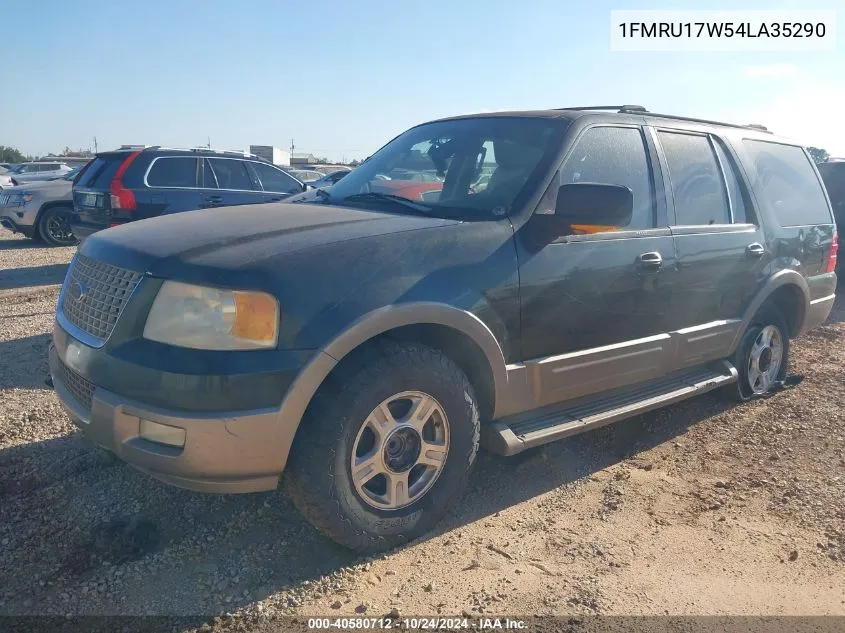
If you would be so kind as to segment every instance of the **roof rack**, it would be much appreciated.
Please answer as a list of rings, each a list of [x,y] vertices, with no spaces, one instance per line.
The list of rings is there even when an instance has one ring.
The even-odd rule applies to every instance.
[[[265,160],[261,157],[243,150],[229,150],[212,148],[205,146],[182,148],[154,145],[125,145],[118,149],[131,149],[156,151],[160,150],[171,151],[194,152],[206,152],[220,154],[225,154],[248,158],[253,158],[259,160]]]
[[[614,110],[620,113],[637,112],[647,112],[646,107],[639,105],[615,105],[613,106],[582,106],[559,108],[561,110],[574,110],[578,111],[597,110]]]
[[[730,127],[747,129],[751,129],[771,134],[773,133],[764,126],[757,124],[737,124],[675,115],[659,113],[648,111],[645,107],[638,105],[623,105],[619,106],[585,106],[558,108],[562,110],[584,111],[595,110],[614,110],[618,113],[641,114],[651,117],[663,118]]]
[[[201,146],[197,147],[191,147],[186,151],[201,152],[210,152],[224,154],[229,154],[243,157],[260,158],[256,155],[244,150],[229,150],[212,148],[205,146]]]

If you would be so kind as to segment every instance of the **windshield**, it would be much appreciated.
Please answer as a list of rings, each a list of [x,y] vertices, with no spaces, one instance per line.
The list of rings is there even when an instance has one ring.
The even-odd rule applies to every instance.
[[[396,138],[335,184],[330,190],[331,202],[370,200],[379,196],[364,196],[360,194],[385,194],[410,200],[429,208],[432,215],[469,215],[495,218],[507,215],[519,202],[519,198],[550,164],[566,125],[565,121],[511,117],[480,117],[430,123],[413,128]]]

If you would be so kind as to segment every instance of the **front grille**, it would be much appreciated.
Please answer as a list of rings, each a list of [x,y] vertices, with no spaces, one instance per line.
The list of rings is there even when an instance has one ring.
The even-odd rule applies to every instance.
[[[12,194],[8,193],[0,193],[0,207],[4,207],[9,205],[8,204]]]
[[[94,384],[81,375],[68,367],[59,359],[58,364],[59,374],[62,382],[66,388],[70,391],[74,398],[88,410],[90,411],[92,407],[92,399],[95,388]]]
[[[100,341],[105,341],[111,334],[124,307],[142,278],[142,274],[89,258],[78,253],[72,261],[64,283],[61,309],[64,316],[71,324]]]

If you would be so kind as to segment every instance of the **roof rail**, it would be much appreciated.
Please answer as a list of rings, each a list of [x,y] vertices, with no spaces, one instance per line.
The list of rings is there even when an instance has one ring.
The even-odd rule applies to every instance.
[[[752,124],[737,124],[719,121],[667,114],[650,112],[643,113],[649,117],[664,118],[699,123],[746,129],[751,129],[771,134],[773,133],[762,125]]]
[[[581,106],[558,108],[560,110],[573,110],[577,111],[598,110],[614,110],[620,113],[647,112],[646,107],[639,105],[617,105],[612,106]]]
[[[665,118],[700,123],[738,128],[751,129],[771,134],[773,133],[763,125],[755,124],[735,124],[724,122],[668,114],[658,113],[648,111],[645,107],[637,105],[624,105],[620,106],[585,106],[558,108],[562,110],[584,111],[595,110],[614,110],[619,113],[632,113],[642,114],[650,117]]]
[[[187,151],[199,152],[203,151],[224,154],[229,154],[244,157],[250,157],[257,158],[259,157],[245,150],[229,150],[212,148],[205,146],[195,147],[187,148]]]
[[[252,158],[260,160],[265,160],[258,156],[243,150],[229,150],[210,148],[206,146],[183,148],[155,145],[123,145],[118,150],[145,150],[156,151],[160,150],[169,151],[196,152],[207,152],[221,154],[227,154],[242,157]]]

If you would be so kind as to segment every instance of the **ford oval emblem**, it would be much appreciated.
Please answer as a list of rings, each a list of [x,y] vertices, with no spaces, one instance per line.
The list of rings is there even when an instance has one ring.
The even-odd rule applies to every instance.
[[[83,302],[87,294],[87,287],[80,282],[74,281],[70,286],[68,290],[69,295],[75,302],[79,303]]]

